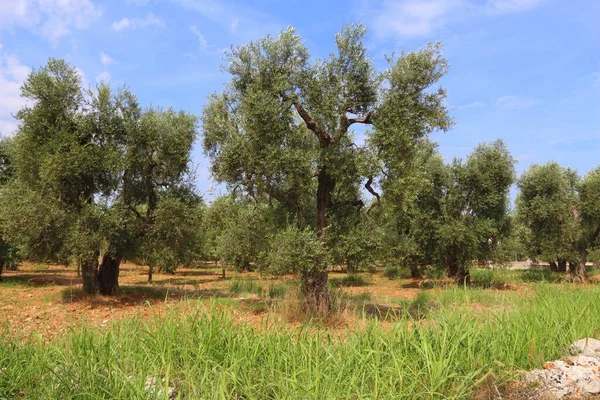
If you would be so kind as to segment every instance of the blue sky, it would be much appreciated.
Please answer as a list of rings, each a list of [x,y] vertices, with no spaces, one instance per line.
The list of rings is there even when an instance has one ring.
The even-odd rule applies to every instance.
[[[309,0],[256,0],[250,1],[212,0],[0,0],[0,135],[11,135],[17,127],[11,115],[25,103],[19,96],[19,86],[31,69],[43,65],[49,57],[64,58],[79,69],[87,85],[106,79],[115,85],[127,84],[145,105],[173,106],[199,115],[208,94],[222,89],[228,77],[221,72],[223,51],[233,44],[243,43],[291,25],[303,36],[314,57],[323,57],[333,50],[333,37],[343,24],[363,22],[370,27],[366,43],[377,65],[384,67],[384,54],[421,48],[431,41],[442,41],[451,69],[443,81],[456,124],[450,132],[434,135],[446,160],[466,156],[478,143],[503,138],[518,161],[517,169],[520,173],[531,164],[553,160],[584,173],[600,165],[600,0],[351,0],[347,1]],[[192,156],[198,167],[198,181],[201,191],[209,196],[214,185],[208,173],[208,164],[198,143]]]

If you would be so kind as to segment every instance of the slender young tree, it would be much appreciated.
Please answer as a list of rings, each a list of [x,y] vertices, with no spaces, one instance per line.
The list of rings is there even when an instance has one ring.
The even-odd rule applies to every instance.
[[[363,153],[353,145],[351,127],[360,123],[372,126],[367,146],[386,169],[400,165],[410,154],[411,144],[437,129],[449,129],[451,121],[443,101],[446,95],[443,89],[434,87],[448,67],[437,44],[420,51],[389,58],[389,69],[377,73],[364,45],[365,27],[360,26],[346,26],[335,38],[336,50],[329,58],[312,61],[301,39],[291,27],[275,38],[269,36],[252,43],[235,48],[229,53],[227,70],[232,77],[228,89],[220,94],[211,96],[202,116],[205,152],[211,157],[213,174],[218,181],[227,183],[233,188],[241,187],[251,196],[273,197],[297,210],[299,222],[307,195],[311,193],[316,212],[314,224],[316,235],[325,247],[335,189],[348,185]],[[319,252],[314,267],[302,269],[302,285],[307,300],[323,313],[328,309],[327,272],[327,258]],[[371,191],[381,169],[377,165],[370,169],[374,176],[364,176]]]

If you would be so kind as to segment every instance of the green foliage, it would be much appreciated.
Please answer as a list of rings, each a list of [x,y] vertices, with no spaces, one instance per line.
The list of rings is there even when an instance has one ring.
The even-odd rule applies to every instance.
[[[508,212],[508,191],[514,179],[514,162],[502,140],[491,143],[479,145],[465,162],[457,160],[446,166],[441,157],[430,143],[424,142],[417,148],[414,163],[415,171],[411,178],[396,179],[389,176],[384,182],[384,204],[389,216],[386,237],[389,258],[394,263],[410,267],[412,271],[421,274],[429,267],[445,268],[450,275],[465,274],[473,260],[499,260],[504,256],[500,244],[509,238],[511,224]],[[407,179],[410,184],[406,186]]]
[[[186,202],[180,197],[167,192],[160,200],[154,213],[154,221],[142,239],[141,247],[138,251],[138,258],[144,260],[146,264],[153,268],[157,266],[160,271],[172,273],[179,265],[190,265],[201,257],[203,236],[201,230],[203,208],[200,198],[194,196]]]
[[[315,261],[319,258],[326,257],[327,254],[321,242],[317,238],[313,231],[308,228],[300,230],[294,227],[289,227],[273,235],[270,241],[270,247],[261,264],[262,270],[268,273],[280,275],[284,274],[297,273],[304,275],[310,274],[314,268],[318,268]]]
[[[22,87],[22,96],[31,101],[15,115],[20,121],[19,129],[9,145],[3,143],[0,149],[2,180],[9,171],[12,178],[1,191],[0,225],[7,241],[18,247],[22,255],[32,259],[65,261],[71,254],[83,261],[85,290],[94,292],[99,252],[101,248],[119,262],[125,256],[135,258],[135,250],[141,248],[139,241],[150,232],[149,242],[154,242],[153,253],[148,255],[170,269],[182,259],[183,246],[189,246],[191,225],[200,224],[190,214],[190,222],[184,217],[185,211],[175,211],[175,199],[158,209],[161,199],[180,197],[184,201],[190,151],[196,135],[196,117],[185,113],[151,108],[143,111],[132,93],[125,89],[114,93],[108,85],[101,84],[94,90],[82,88],[79,72],[62,60],[50,59],[47,65],[32,72]],[[179,218],[179,224],[175,229],[166,222],[167,218]],[[153,222],[158,222],[162,232],[152,231]]]
[[[574,211],[576,206],[577,196],[576,188],[580,180],[574,170],[562,167],[552,162],[544,165],[532,165],[520,178],[518,184],[520,190],[517,200],[517,216],[526,228],[526,245],[530,257],[547,261],[555,261],[559,259],[569,259],[573,257],[575,250],[573,245],[578,235],[578,225]]]
[[[366,188],[377,198],[375,188],[382,175],[400,177],[408,176],[416,144],[436,129],[447,130],[453,124],[444,105],[445,90],[435,87],[448,68],[439,44],[429,46],[425,49],[390,58],[389,69],[377,72],[364,44],[366,28],[359,26],[345,26],[335,39],[336,51],[327,58],[313,61],[302,40],[291,27],[275,37],[268,36],[251,43],[233,48],[227,57],[227,70],[231,77],[227,91],[210,96],[202,114],[203,148],[212,161],[212,173],[217,181],[227,183],[237,197],[247,196],[280,209],[288,215],[283,220],[296,223],[296,232],[289,229],[273,238],[291,253],[286,255],[280,246],[272,245],[274,255],[266,257],[267,269],[278,272],[321,273],[325,266],[325,252],[333,262],[346,264],[354,270],[373,270],[382,258],[384,226],[364,205],[359,185],[366,179]],[[354,145],[351,126],[359,123],[374,125],[364,147]],[[324,239],[322,249],[308,240],[310,226]],[[295,237],[301,242],[295,249],[290,243]],[[300,254],[300,246],[309,253]]]

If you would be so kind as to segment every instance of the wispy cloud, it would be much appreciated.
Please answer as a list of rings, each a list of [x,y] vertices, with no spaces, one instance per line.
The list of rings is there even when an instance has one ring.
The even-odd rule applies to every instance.
[[[497,99],[496,103],[500,106],[507,109],[525,109],[533,107],[541,103],[537,100],[532,98],[513,95],[507,95],[509,96],[504,96]]]
[[[400,2],[387,0],[383,4],[381,9],[374,17],[374,25],[376,32],[383,36],[401,36],[405,37],[420,36],[425,36],[438,29],[446,23],[446,20],[450,12],[462,6],[462,2],[454,0],[427,0],[423,1],[415,0],[409,0]]]
[[[12,135],[17,129],[17,122],[12,116],[20,109],[27,104],[27,100],[21,97],[20,87],[31,71],[29,67],[23,64],[13,55],[6,55],[2,54],[0,45],[0,137],[4,137]]]
[[[481,108],[486,106],[486,104],[480,101],[473,101],[475,102],[465,104],[458,107],[459,110],[472,109],[477,108]]]
[[[198,40],[200,44],[200,48],[204,50],[208,47],[208,45],[205,37],[198,29],[195,25],[194,25],[190,27],[190,30]]]
[[[186,8],[199,14],[203,17],[220,26],[229,33],[244,40],[254,39],[267,33],[276,33],[281,29],[281,25],[275,22],[275,18],[270,15],[259,11],[254,7],[249,6],[242,2],[235,2],[231,0],[170,0],[174,3]]]
[[[75,30],[85,29],[101,16],[101,11],[89,0],[6,0],[0,2],[0,30],[4,28],[17,27],[28,29],[46,39],[53,46],[57,46],[61,38],[71,34]]]
[[[101,62],[105,67],[115,63],[116,62],[115,59],[103,52],[101,52],[100,55]]]
[[[165,24],[163,20],[152,13],[148,12],[145,18],[123,18],[119,21],[115,21],[112,25],[112,29],[116,31],[121,31],[129,29],[136,29],[143,28],[151,26],[161,27],[165,27]]]
[[[488,16],[489,17],[528,11],[542,4],[545,0],[488,0],[484,2],[473,0],[385,0],[379,4],[374,4],[372,0],[363,0],[357,11],[362,17],[367,16],[371,21],[370,25],[374,27],[375,33],[381,37],[411,37],[428,36],[450,23]]]

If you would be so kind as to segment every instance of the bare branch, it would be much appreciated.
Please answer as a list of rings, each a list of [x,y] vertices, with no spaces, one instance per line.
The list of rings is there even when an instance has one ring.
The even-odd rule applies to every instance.
[[[381,207],[381,202],[380,195],[375,191],[371,185],[372,185],[373,181],[373,176],[369,177],[365,185],[366,190],[370,192],[375,198],[376,196],[377,203],[375,203],[371,206],[367,212],[368,215],[375,206]]]

